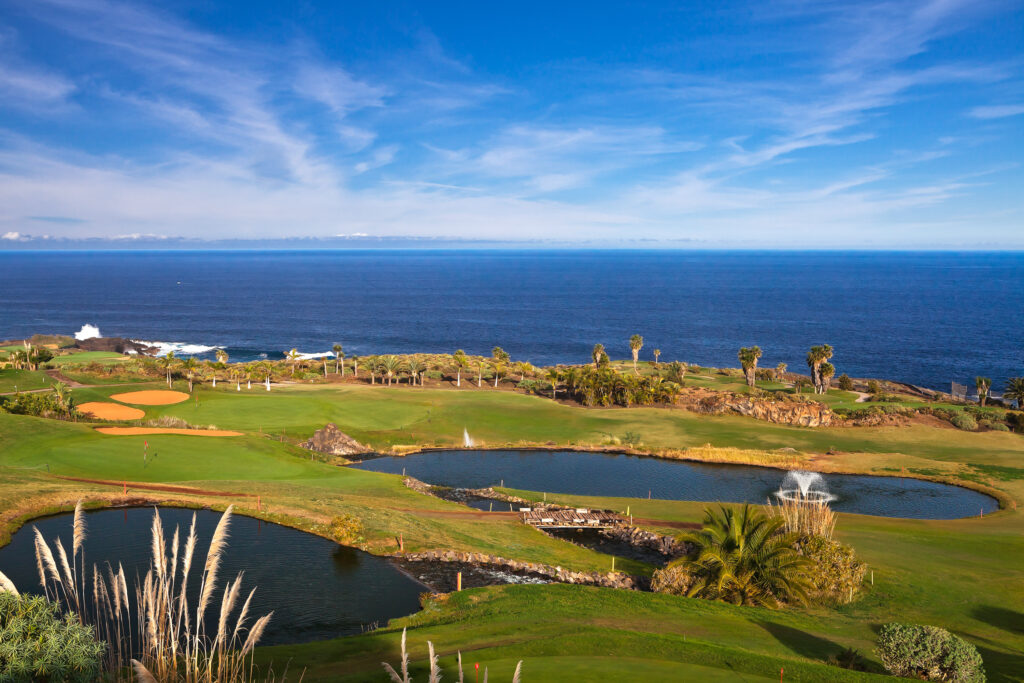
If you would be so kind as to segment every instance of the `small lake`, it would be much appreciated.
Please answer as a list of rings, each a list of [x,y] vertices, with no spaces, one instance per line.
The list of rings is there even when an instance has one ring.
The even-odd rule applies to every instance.
[[[782,470],[760,467],[695,463],[637,456],[566,451],[488,451],[457,450],[429,452],[401,457],[384,457],[366,461],[356,466],[362,469],[398,474],[405,473],[430,484],[478,489],[503,482],[506,487],[540,492],[678,500],[765,503],[779,489],[787,473]],[[823,479],[828,492],[834,496],[831,506],[837,511],[889,517],[932,519],[955,519],[998,510],[998,502],[992,497],[966,488],[903,477],[827,474]]]
[[[228,548],[222,559],[216,604],[219,608],[221,587],[244,569],[243,594],[256,587],[250,614],[257,616],[274,611],[261,645],[314,641],[361,633],[369,628],[420,610],[419,595],[427,589],[386,560],[308,533],[234,514],[230,522]],[[149,568],[153,508],[125,508],[87,512],[88,533],[84,548],[87,567],[122,563],[133,595],[135,575],[143,577]],[[35,520],[18,531],[8,545],[0,549],[0,568],[22,592],[41,592],[35,561],[33,525],[51,542],[59,536],[66,549],[70,549],[72,515],[66,514]],[[197,543],[191,580],[205,561],[209,541],[222,514],[207,510],[197,510]],[[161,507],[160,514],[169,548],[175,525],[179,525],[183,544],[192,520],[193,510]]]

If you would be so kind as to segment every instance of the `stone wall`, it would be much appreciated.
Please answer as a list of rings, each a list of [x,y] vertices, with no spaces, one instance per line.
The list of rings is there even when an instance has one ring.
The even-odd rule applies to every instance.
[[[617,572],[611,572],[604,574],[597,572],[577,572],[538,563],[516,561],[481,553],[452,551],[433,550],[415,553],[406,553],[395,556],[407,561],[440,562],[452,562],[494,567],[516,571],[533,573],[562,583],[634,590],[647,589],[649,581],[644,577],[636,577]]]

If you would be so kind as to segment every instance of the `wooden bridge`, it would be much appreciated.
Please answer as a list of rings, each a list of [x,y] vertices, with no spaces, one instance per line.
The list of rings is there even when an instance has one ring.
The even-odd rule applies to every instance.
[[[615,527],[626,522],[623,518],[613,513],[601,511],[594,511],[582,508],[572,509],[542,509],[520,508],[520,512],[523,522],[529,525],[540,528],[563,529],[581,529],[585,528],[606,529]]]

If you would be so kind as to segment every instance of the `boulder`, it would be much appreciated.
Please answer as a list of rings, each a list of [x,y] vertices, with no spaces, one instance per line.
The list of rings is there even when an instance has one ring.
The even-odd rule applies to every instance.
[[[154,355],[161,349],[129,339],[117,337],[97,337],[76,341],[73,347],[85,351],[104,351],[128,354]]]
[[[368,453],[373,451],[344,433],[334,423],[328,423],[325,427],[315,432],[309,440],[300,444],[305,448],[322,453],[340,456],[348,456]]]

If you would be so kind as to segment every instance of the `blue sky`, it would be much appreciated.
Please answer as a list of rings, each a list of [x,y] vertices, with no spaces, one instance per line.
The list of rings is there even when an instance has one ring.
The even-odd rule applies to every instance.
[[[122,2],[103,0],[0,0],[0,248],[52,244],[61,239],[105,238],[130,243],[173,239],[436,238],[552,244],[699,247],[1024,248],[1024,6],[1019,1],[666,3]]]

